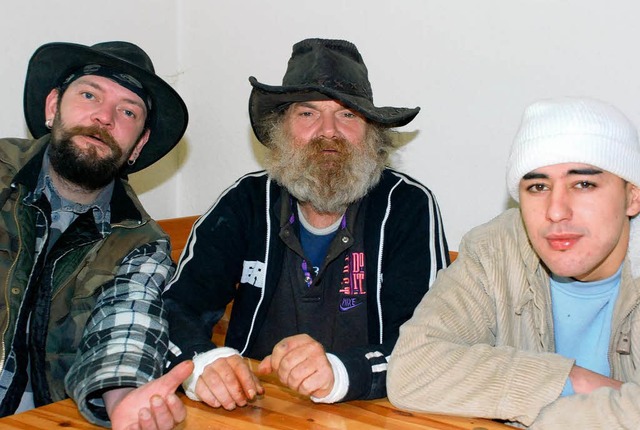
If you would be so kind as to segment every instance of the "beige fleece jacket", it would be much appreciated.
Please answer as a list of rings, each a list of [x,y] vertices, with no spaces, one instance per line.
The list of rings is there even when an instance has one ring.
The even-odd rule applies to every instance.
[[[632,275],[631,265],[640,265],[640,261],[632,262],[628,254],[624,264],[620,292],[614,310],[609,356],[613,378],[625,382],[620,391],[602,387],[588,395],[559,397],[574,361],[554,353],[553,327],[548,274],[530,245],[518,209],[511,209],[484,225],[474,229],[463,238],[457,260],[448,268],[440,272],[436,281],[415,311],[413,317],[401,327],[400,336],[391,357],[387,378],[388,395],[391,402],[401,408],[435,413],[501,419],[535,428],[552,429],[640,429],[640,324],[640,280]]]

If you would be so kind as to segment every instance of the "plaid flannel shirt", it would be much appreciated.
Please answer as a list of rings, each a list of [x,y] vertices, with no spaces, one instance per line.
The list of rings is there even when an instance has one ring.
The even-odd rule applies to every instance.
[[[174,269],[170,256],[168,240],[160,240],[135,249],[124,258],[113,281],[104,288],[86,325],[81,346],[74,364],[65,377],[66,390],[78,405],[80,412],[91,421],[107,427],[109,423],[101,394],[109,389],[140,386],[162,375],[164,361],[168,347],[168,327],[161,299],[161,293],[165,283],[173,275]]]

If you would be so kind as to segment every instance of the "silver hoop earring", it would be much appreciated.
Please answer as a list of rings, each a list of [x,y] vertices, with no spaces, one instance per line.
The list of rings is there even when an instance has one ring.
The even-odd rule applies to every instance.
[[[135,164],[136,160],[136,159],[131,159],[127,160],[127,164],[130,166],[133,166]]]
[[[52,127],[52,121],[51,119],[47,119],[45,122],[45,125],[47,129],[51,129]]]

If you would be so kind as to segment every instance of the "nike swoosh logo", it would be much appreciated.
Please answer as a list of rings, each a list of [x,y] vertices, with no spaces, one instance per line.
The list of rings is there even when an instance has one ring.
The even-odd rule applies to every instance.
[[[362,304],[364,302],[360,302],[355,304],[347,306],[342,306],[344,305],[340,304],[340,311],[342,311],[344,312],[352,309]]]

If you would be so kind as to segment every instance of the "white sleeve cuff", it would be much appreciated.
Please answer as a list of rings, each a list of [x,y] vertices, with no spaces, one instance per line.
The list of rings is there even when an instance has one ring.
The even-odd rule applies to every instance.
[[[182,386],[188,398],[195,401],[202,401],[195,392],[197,380],[203,372],[206,366],[220,358],[225,358],[234,355],[239,355],[238,351],[232,348],[226,347],[219,347],[200,354],[196,354],[193,359],[194,369],[192,373],[182,384]]]
[[[331,364],[334,376],[334,384],[330,393],[326,396],[322,398],[318,398],[313,396],[310,397],[313,402],[318,403],[335,403],[341,401],[347,394],[349,386],[349,379],[346,368],[340,359],[334,355],[329,353],[326,353],[327,358]]]

